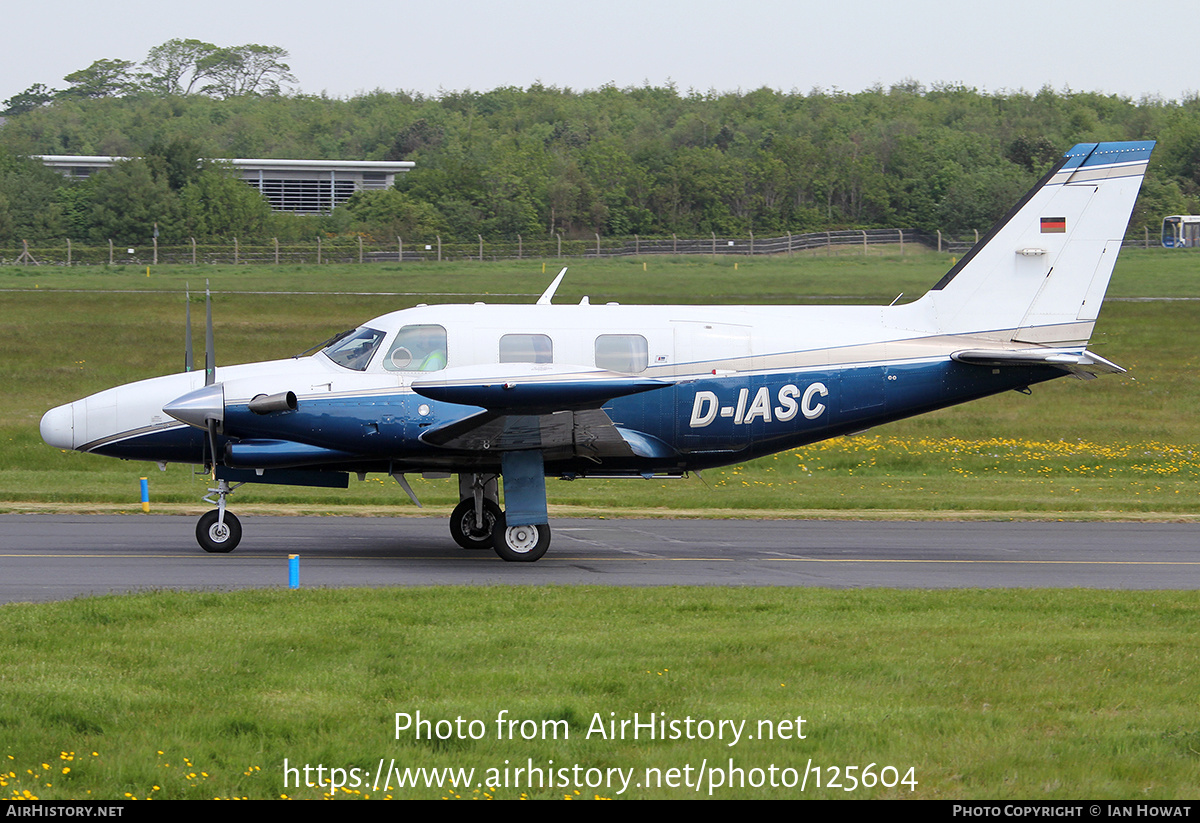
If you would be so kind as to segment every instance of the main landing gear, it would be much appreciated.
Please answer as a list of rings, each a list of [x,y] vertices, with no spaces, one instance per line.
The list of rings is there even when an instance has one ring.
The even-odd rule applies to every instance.
[[[494,550],[503,560],[511,562],[534,562],[546,554],[550,541],[550,529],[548,524],[522,525],[507,527],[505,518],[502,514],[496,526],[494,538]]]
[[[452,512],[450,519],[450,529],[452,537],[459,546],[468,550],[479,550],[493,548],[495,525],[504,518],[499,505],[485,498],[480,502],[478,510],[476,501],[471,497],[461,501]]]
[[[202,498],[207,502],[217,505],[219,507],[202,515],[197,524],[196,535],[198,543],[208,553],[229,553],[237,547],[242,535],[242,528],[239,520],[233,513],[226,510],[226,499],[241,483],[231,484],[223,479],[217,481],[217,487],[207,490],[217,496],[216,501],[209,496]]]
[[[534,562],[544,555],[550,543],[550,527],[546,524],[507,526],[508,517],[497,502],[498,488],[496,475],[462,474],[459,478],[461,499],[450,517],[450,531],[455,542],[464,549],[474,550],[492,548],[501,559],[511,562]],[[506,486],[506,494],[512,494]]]

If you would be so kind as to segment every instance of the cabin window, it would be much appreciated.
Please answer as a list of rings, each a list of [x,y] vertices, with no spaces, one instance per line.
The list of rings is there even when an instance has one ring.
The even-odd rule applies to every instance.
[[[550,336],[543,334],[508,334],[501,337],[499,347],[499,363],[553,363],[553,346]]]
[[[427,372],[441,370],[447,366],[447,339],[446,330],[440,325],[424,324],[406,326],[400,329],[392,343],[383,361],[384,369],[391,371],[412,371]]]
[[[374,353],[381,343],[386,333],[370,328],[362,328],[328,346],[324,352],[332,361],[345,368],[361,371],[366,369]]]
[[[648,346],[646,338],[640,335],[599,335],[595,342],[595,363],[597,367],[625,373],[640,373],[648,367]]]

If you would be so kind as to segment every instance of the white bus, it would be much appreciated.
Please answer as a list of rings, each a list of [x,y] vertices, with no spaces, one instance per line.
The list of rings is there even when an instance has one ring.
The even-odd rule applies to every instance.
[[[1166,248],[1200,248],[1200,215],[1172,215],[1164,218],[1162,226],[1162,245]]]

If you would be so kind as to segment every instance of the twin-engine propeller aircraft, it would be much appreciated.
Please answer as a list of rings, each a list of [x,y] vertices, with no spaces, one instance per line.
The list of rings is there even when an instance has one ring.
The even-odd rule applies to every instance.
[[[450,519],[451,535],[462,548],[492,548],[506,561],[536,561],[550,543],[544,478],[671,476],[746,460],[1054,378],[1124,370],[1086,349],[1154,142],[1078,144],[1010,212],[920,300],[893,306],[659,306],[551,305],[561,274],[534,305],[426,305],[387,314],[337,337],[309,357],[218,368],[213,365],[210,310],[206,368],[121,386],[51,410],[41,420],[41,435],[50,445],[127,459],[203,464],[214,472],[216,509],[199,518],[198,543],[209,552],[229,552],[240,542],[241,525],[227,507],[228,494],[245,482],[347,487],[349,473],[388,472],[417,502],[404,475],[458,473],[460,500]]]

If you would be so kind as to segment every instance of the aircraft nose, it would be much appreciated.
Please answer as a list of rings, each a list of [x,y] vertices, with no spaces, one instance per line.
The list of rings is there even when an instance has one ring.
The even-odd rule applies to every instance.
[[[51,446],[62,449],[74,449],[74,414],[73,403],[54,408],[45,413],[40,424],[40,432],[44,441]]]

